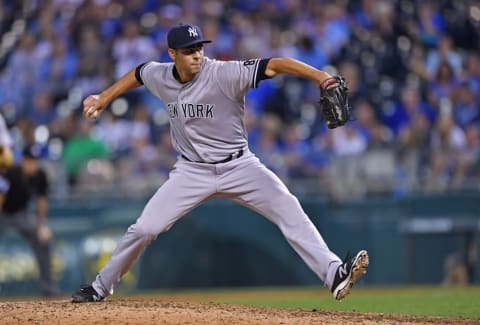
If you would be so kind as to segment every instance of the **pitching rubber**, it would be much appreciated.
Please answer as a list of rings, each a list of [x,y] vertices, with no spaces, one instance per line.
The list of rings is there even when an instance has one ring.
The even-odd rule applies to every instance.
[[[369,265],[369,258],[367,250],[362,250],[357,254],[351,271],[349,277],[345,286],[336,293],[335,297],[337,300],[341,300],[349,294],[351,289],[357,280],[366,273]]]

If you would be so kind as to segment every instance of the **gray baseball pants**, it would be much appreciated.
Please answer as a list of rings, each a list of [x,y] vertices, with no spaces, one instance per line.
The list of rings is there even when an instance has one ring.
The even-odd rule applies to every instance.
[[[318,231],[305,213],[296,197],[292,195],[280,179],[262,164],[256,156],[247,149],[242,157],[222,164],[210,164],[190,162],[182,158],[177,161],[167,180],[150,199],[135,224],[131,225],[121,239],[114,251],[110,260],[99,273],[92,285],[99,295],[106,296],[113,294],[114,286],[129,269],[147,245],[161,233],[169,230],[176,221],[203,202],[216,197],[227,197],[259,213],[278,226],[284,237],[310,268],[324,283],[329,289],[332,285],[334,274],[341,261],[328,247]]]

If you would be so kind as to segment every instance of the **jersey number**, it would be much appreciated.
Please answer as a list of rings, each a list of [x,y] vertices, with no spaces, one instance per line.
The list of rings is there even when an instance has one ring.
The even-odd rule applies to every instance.
[[[243,61],[243,65],[245,66],[254,65],[256,61],[255,59],[251,59]]]

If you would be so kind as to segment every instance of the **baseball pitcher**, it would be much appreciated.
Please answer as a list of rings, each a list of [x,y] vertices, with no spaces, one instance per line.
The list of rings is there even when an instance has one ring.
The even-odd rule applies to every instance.
[[[204,56],[203,44],[212,42],[204,39],[198,26],[181,24],[172,28],[167,35],[168,53],[174,63],[147,62],[139,65],[99,94],[87,97],[84,101],[84,115],[88,118],[97,118],[114,99],[128,91],[142,85],[164,102],[169,116],[171,137],[175,148],[178,152],[178,159],[166,182],[153,195],[134,224],[130,226],[118,244],[110,260],[99,273],[91,285],[82,287],[72,295],[72,302],[87,302],[100,301],[113,293],[114,286],[129,269],[146,246],[161,233],[169,230],[176,221],[200,204],[214,197],[226,197],[259,213],[278,226],[286,240],[331,291],[338,301],[348,295],[356,280],[366,272],[369,261],[367,251],[361,250],[354,256],[343,261],[329,249],[322,237],[302,208],[298,200],[274,173],[267,169],[249,149],[244,121],[245,95],[251,88],[257,87],[262,80],[285,74],[306,78],[319,85],[321,93],[321,104],[329,128],[340,127],[349,120],[348,89],[343,78],[331,76],[325,72],[293,59],[282,58],[253,59],[242,61],[217,61]]]

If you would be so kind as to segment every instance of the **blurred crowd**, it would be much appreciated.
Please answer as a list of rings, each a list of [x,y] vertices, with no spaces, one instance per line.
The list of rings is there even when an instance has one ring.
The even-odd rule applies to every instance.
[[[266,81],[248,94],[246,116],[251,150],[298,192],[321,191],[335,196],[393,195],[400,196],[413,191],[445,191],[477,188],[480,174],[480,7],[479,1],[351,0],[191,0],[165,1],[143,0],[0,1],[0,109],[8,124],[19,153],[25,145],[39,147],[58,194],[86,191],[142,192],[157,187],[166,177],[177,156],[170,143],[167,114],[161,101],[140,88],[113,102],[109,110],[96,122],[87,121],[81,115],[83,99],[90,94],[98,92],[132,68],[148,60],[169,61],[166,45],[166,33],[175,23],[184,22],[200,25],[207,39],[215,40],[205,47],[205,55],[223,60],[281,56],[295,58],[331,73],[344,75],[349,85],[353,119],[347,126],[331,131],[327,130],[319,108],[319,89],[314,83],[295,78],[282,76]]]

